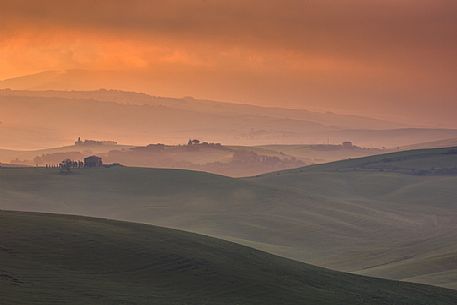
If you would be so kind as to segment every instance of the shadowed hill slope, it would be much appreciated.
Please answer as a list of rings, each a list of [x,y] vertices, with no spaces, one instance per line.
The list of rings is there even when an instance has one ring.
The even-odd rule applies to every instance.
[[[457,292],[429,286],[375,279],[336,272],[293,261],[228,242],[194,234],[152,226],[70,216],[36,214],[0,211],[0,257],[2,264],[0,275],[0,287],[1,303],[5,305],[22,304],[184,304],[273,304],[319,304],[323,305],[358,304],[438,305],[455,304]]]
[[[457,176],[449,174],[417,175],[375,169],[353,170],[367,163],[377,164],[374,160],[385,158],[402,158],[401,165],[416,163],[427,169],[424,164],[436,162],[442,168],[453,168],[455,155],[433,149],[429,158],[421,157],[420,161],[410,161],[427,151],[402,153],[335,163],[243,179],[234,179],[205,173],[179,170],[163,170],[132,168],[116,168],[76,171],[71,175],[61,175],[54,169],[0,169],[0,208],[17,210],[76,214],[148,223],[187,230],[227,239],[276,254],[342,271],[349,271],[390,278],[408,280],[457,288],[457,223],[456,192]]]

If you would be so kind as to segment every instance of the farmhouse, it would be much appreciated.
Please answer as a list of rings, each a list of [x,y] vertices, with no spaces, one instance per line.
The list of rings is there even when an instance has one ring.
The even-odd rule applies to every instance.
[[[102,158],[101,158],[97,156],[89,156],[91,157],[84,158],[84,167],[89,168],[93,168],[102,167],[103,165]]]

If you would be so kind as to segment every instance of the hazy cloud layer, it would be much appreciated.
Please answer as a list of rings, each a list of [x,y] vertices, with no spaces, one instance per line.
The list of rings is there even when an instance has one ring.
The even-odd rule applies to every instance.
[[[454,83],[457,78],[457,2],[449,0],[373,0],[243,1],[239,0],[127,1],[60,1],[54,0],[28,1],[22,0],[0,1],[0,78],[52,69],[95,69],[124,71],[129,74],[152,79],[153,87],[139,89],[160,94],[189,95],[257,103],[331,109],[390,117],[411,115],[422,122],[442,120],[443,125],[448,125],[452,116],[457,115],[457,90]]]

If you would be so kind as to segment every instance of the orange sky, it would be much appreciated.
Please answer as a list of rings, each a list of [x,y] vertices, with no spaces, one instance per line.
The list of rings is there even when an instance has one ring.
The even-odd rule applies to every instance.
[[[110,79],[100,80],[93,85],[143,91],[157,95],[176,96],[192,96],[230,101],[355,113],[438,126],[457,127],[457,85],[457,2],[453,0],[286,0],[279,1],[257,0],[174,0],[162,1],[132,0],[126,1],[0,0],[0,80],[47,70],[80,69],[94,71],[111,71]]]

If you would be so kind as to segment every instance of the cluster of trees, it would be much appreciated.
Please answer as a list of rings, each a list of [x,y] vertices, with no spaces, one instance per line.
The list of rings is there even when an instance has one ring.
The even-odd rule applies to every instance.
[[[200,140],[196,139],[190,139],[187,144],[188,145],[178,146],[177,148],[178,150],[191,151],[197,151],[201,149],[209,148],[221,150],[225,150],[226,149],[221,143],[205,142],[201,142]]]
[[[84,166],[84,162],[80,161],[74,161],[70,159],[64,159],[59,165],[61,171],[65,172],[69,172],[74,168],[83,168]]]
[[[201,142],[200,140],[196,139],[189,139],[188,143],[186,144],[189,146],[195,145],[210,146],[222,146],[222,144],[221,143],[207,142]]]
[[[155,144],[150,144],[146,146],[142,147],[136,147],[130,148],[131,151],[138,152],[160,152],[165,150],[166,146],[166,145],[159,143]]]
[[[57,153],[43,154],[40,156],[35,157],[33,160],[33,164],[36,165],[41,165],[54,164],[58,164],[62,163],[61,161],[65,159],[76,160],[80,160],[84,157],[82,153],[78,152],[63,152],[61,153]]]

